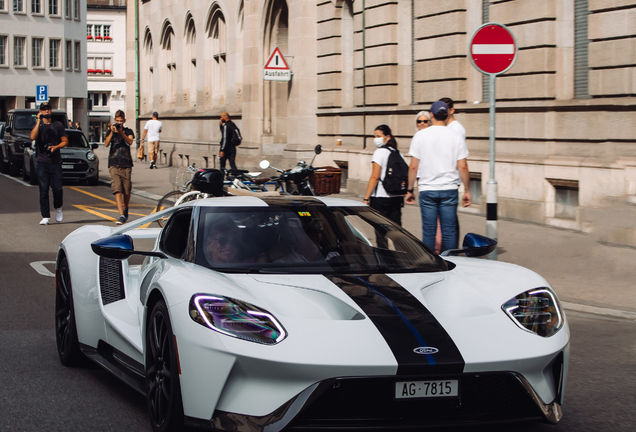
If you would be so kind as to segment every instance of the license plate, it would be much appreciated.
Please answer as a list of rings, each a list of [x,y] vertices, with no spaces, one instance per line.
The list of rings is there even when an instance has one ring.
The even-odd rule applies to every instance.
[[[459,385],[458,380],[440,380],[438,381],[420,381],[398,382],[396,383],[395,392],[395,398],[398,399],[417,398],[438,397],[457,397],[458,395]]]
[[[64,169],[73,169],[74,167],[74,165],[70,164],[63,164],[62,167]]]

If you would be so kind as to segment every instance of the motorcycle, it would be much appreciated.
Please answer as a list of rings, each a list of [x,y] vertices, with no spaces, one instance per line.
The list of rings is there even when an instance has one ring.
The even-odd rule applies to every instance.
[[[260,162],[259,167],[263,170],[271,168],[279,172],[280,176],[271,178],[269,182],[276,182],[276,190],[280,190],[280,194],[291,195],[315,196],[316,195],[310,183],[310,177],[312,173],[325,170],[323,169],[317,169],[312,166],[316,156],[322,152],[322,145],[317,145],[314,150],[315,156],[309,164],[304,161],[299,161],[295,167],[287,171],[271,166],[268,160],[264,160]]]

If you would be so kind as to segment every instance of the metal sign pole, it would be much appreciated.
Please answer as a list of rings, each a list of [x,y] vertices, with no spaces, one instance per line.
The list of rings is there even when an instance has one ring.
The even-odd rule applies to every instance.
[[[496,240],[498,239],[497,228],[497,183],[495,179],[495,112],[496,91],[495,84],[497,74],[490,74],[490,105],[489,109],[490,125],[490,177],[487,186],[487,217],[486,236]],[[497,248],[487,256],[488,259],[497,260]]]

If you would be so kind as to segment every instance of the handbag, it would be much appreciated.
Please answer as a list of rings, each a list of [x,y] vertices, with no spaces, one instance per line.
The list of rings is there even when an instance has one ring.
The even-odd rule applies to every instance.
[[[140,142],[138,150],[137,157],[140,160],[144,160],[145,156],[144,155],[144,146],[143,142]]]

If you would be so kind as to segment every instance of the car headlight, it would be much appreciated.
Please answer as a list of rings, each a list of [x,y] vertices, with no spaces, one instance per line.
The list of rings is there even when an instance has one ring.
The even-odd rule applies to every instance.
[[[189,309],[191,318],[196,322],[220,333],[230,336],[253,342],[270,345],[279,343],[287,336],[287,332],[274,316],[265,310],[241,301],[229,298],[204,294],[193,295],[190,302]]]
[[[543,337],[547,337],[551,336],[561,329],[564,323],[563,314],[557,298],[553,291],[548,288],[536,288],[525,292],[506,302],[502,307],[504,311],[513,321],[517,325],[524,330],[531,332]]]
[[[94,152],[90,151],[89,150],[86,154],[86,157],[88,161],[95,161],[97,157],[96,156]]]

